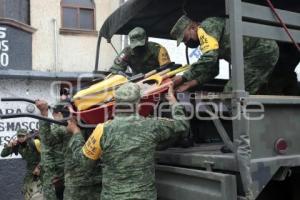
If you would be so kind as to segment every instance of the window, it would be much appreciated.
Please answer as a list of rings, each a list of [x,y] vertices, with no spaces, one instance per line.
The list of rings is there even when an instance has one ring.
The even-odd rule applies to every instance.
[[[94,31],[95,29],[95,6],[93,1],[91,0],[62,0],[61,4],[62,10],[62,29],[69,30],[90,31]]]
[[[30,4],[29,0],[0,0],[0,16],[1,18],[5,18],[15,20],[19,22],[21,22],[25,24],[30,24],[30,14],[29,12],[30,8]]]

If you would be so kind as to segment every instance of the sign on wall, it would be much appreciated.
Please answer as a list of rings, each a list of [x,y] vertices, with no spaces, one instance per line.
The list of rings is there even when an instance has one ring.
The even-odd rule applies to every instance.
[[[32,33],[27,32],[16,27],[0,24],[0,70],[7,69],[28,70],[32,70]]]
[[[1,120],[0,123],[0,150],[1,152],[5,144],[7,144],[11,141],[16,139],[16,133],[18,129],[25,129],[29,131],[34,130],[38,130],[39,128],[39,124],[37,120],[29,118],[21,118],[17,119],[13,119]],[[11,114],[28,113],[28,111],[26,103],[25,103],[20,104],[19,102],[19,105],[11,104],[6,105],[8,106],[0,106],[0,115]],[[5,158],[0,158],[1,159],[5,159],[16,158],[20,157],[20,155],[18,156],[12,155]]]
[[[55,98],[54,94],[57,92],[51,92],[52,88],[51,87],[51,81],[27,80],[16,80],[8,79],[6,80],[0,80],[0,90],[1,98],[9,97],[20,98],[28,98],[33,100],[38,99],[46,100],[51,106],[55,102]],[[39,125],[38,120],[31,118],[15,118],[11,119],[0,119],[0,153],[6,144],[13,139],[15,139],[17,130],[21,128],[25,129],[29,131],[34,130],[39,130]],[[35,114],[39,114],[38,109],[33,104],[25,102],[6,102],[0,101],[0,115],[14,114],[27,113]],[[12,155],[1,159],[7,159],[18,158],[21,156],[16,156]]]

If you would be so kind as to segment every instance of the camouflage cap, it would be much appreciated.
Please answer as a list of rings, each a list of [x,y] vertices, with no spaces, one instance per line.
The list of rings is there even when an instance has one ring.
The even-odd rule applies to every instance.
[[[145,46],[147,37],[146,34],[145,30],[144,29],[140,27],[137,27],[135,28],[129,32],[130,46],[131,49],[133,49],[139,46]]]
[[[139,85],[138,85],[134,83],[126,83],[116,90],[115,95],[115,99],[117,103],[136,103],[140,100],[141,96],[141,91]]]
[[[171,37],[177,40],[177,45],[178,47],[183,40],[184,36],[184,32],[188,26],[192,23],[192,20],[185,15],[183,15],[183,16],[179,18],[175,25],[173,27],[170,33]]]
[[[27,130],[25,129],[18,129],[17,132],[17,136],[26,136],[27,134]]]

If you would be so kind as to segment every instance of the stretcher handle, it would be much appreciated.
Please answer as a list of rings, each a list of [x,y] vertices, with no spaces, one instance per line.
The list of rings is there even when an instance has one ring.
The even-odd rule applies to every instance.
[[[68,125],[67,120],[68,119],[62,120],[57,120],[46,117],[39,115],[27,113],[22,113],[18,114],[12,114],[4,115],[0,115],[0,119],[7,119],[18,118],[27,117],[36,119],[46,121],[50,123],[58,124],[59,125],[66,126]]]
[[[21,102],[26,102],[30,103],[35,104],[35,100],[30,99],[26,98],[12,98],[8,97],[10,98],[1,98],[0,101],[3,102],[18,102],[23,101]],[[50,109],[54,109],[52,107],[48,105],[49,110]]]

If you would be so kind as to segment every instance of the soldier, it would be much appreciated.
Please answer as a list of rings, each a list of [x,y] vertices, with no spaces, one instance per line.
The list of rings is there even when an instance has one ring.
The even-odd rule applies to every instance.
[[[43,192],[45,200],[55,200],[63,198],[64,180],[64,156],[63,152],[66,145],[63,142],[64,139],[61,138],[61,136],[67,137],[65,133],[65,128],[61,126],[57,125],[52,125],[48,122],[40,121],[40,135],[42,147],[41,152],[42,179],[43,187]],[[46,102],[41,100],[37,100],[36,103],[37,108],[40,110],[42,116],[48,117],[48,106]],[[52,114],[54,119],[59,120],[62,118],[62,114],[58,109],[54,109]]]
[[[40,173],[40,168],[39,164],[40,160],[40,140],[31,138],[25,129],[19,129],[17,132],[17,140],[13,140],[6,145],[5,146],[1,153],[1,157],[6,157],[14,153],[17,155],[19,153],[26,162],[26,173],[24,178],[22,191],[25,200],[42,200],[43,196],[41,192]]]
[[[52,149],[49,149],[55,154],[52,154],[57,161],[57,157],[59,154],[59,160],[54,163],[55,165],[63,168],[63,170],[60,174],[60,176],[56,176],[52,174],[52,180],[58,178],[57,182],[61,182],[61,180],[64,180],[64,185],[63,200],[80,200],[84,199],[89,200],[95,200],[100,199],[101,187],[101,181],[102,177],[101,170],[100,162],[93,162],[89,165],[81,166],[77,161],[72,158],[72,152],[68,145],[71,138],[70,134],[66,134],[66,129],[63,127],[55,125],[51,125],[44,121],[41,125],[42,132],[49,135],[48,144],[52,146]],[[60,120],[63,118],[62,114],[64,107],[61,103],[55,106],[53,110],[53,114],[55,119]],[[48,106],[47,102],[43,101],[39,101],[38,106],[42,114],[46,115],[48,111]]]
[[[101,192],[102,184],[101,186],[102,178],[102,167],[99,160],[95,162],[90,162],[89,164],[81,165],[79,163],[76,159],[73,158],[72,153],[72,149],[68,144],[65,159],[65,186],[66,186],[64,194],[64,200],[83,200],[81,199],[90,200],[100,200]],[[84,136],[84,132],[81,132],[83,138]],[[82,145],[85,143],[83,141]]]
[[[154,42],[149,42],[144,29],[139,27],[135,27],[132,31],[129,32],[130,46],[123,49],[121,53],[115,58],[114,63],[110,70],[112,73],[116,74],[120,71],[125,72],[128,66],[132,69],[133,74],[146,73],[160,66],[166,65],[166,64],[170,63],[170,59],[167,50],[161,45]]]
[[[116,114],[114,120],[98,125],[83,147],[84,140],[76,123],[73,119],[69,121],[68,130],[73,134],[70,145],[73,152],[73,157],[84,163],[89,160],[96,160],[101,157],[103,164],[103,172],[101,200],[128,200],[132,199],[155,200],[157,199],[155,184],[155,174],[154,159],[155,149],[158,144],[171,138],[186,134],[188,129],[189,125],[185,118],[183,107],[178,105],[173,93],[173,86],[169,90],[169,95],[166,97],[173,109],[173,119],[160,118],[156,119],[152,118],[144,118],[137,113],[138,109],[138,104],[141,96],[139,85],[132,83],[127,83],[119,88],[116,92],[115,98],[116,102]]]
[[[193,48],[200,46],[200,49],[203,54],[199,60],[191,65],[191,69],[183,74],[182,76],[176,76],[173,80],[175,85],[183,84],[176,90],[179,92],[185,91],[194,86],[205,84],[219,74],[219,59],[224,59],[230,62],[230,45],[229,34],[225,27],[225,19],[223,18],[213,17],[205,19],[200,25],[185,16],[182,16],[173,27],[171,31],[171,36],[177,40],[177,46],[182,42],[184,42],[186,46]],[[245,86],[247,91],[251,94],[256,94],[260,88],[268,79],[279,57],[279,49],[277,43],[272,40],[248,37],[244,37],[244,53],[245,75]],[[231,90],[231,81],[229,81],[225,87],[224,91],[226,92]]]

